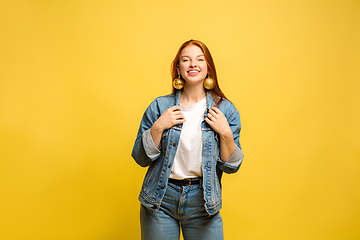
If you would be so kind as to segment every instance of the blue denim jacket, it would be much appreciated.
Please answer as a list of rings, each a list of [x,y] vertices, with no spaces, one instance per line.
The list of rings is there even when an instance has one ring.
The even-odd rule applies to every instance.
[[[182,124],[176,125],[168,129],[163,132],[159,149],[155,149],[155,154],[150,154],[153,142],[150,133],[150,129],[155,121],[159,118],[166,109],[176,105],[180,105],[180,97],[181,91],[177,91],[176,94],[172,94],[156,98],[148,107],[144,113],[133,149],[132,156],[139,165],[143,167],[148,167],[139,196],[140,202],[145,206],[158,210],[166,190],[168,181],[170,175],[182,128]],[[221,181],[222,173],[233,173],[237,172],[242,162],[243,155],[239,141],[241,125],[239,112],[231,102],[224,100],[217,106],[227,119],[233,134],[236,147],[235,151],[231,157],[225,162],[220,159],[220,141],[219,136],[205,121],[208,110],[215,104],[211,93],[207,92],[207,107],[204,113],[204,119],[201,124],[202,134],[202,160],[203,184],[205,204],[206,211],[211,215],[216,213],[222,208],[221,185]]]

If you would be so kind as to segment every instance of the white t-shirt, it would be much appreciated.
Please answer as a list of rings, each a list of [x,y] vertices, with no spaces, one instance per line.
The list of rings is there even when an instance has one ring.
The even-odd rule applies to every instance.
[[[184,106],[180,105],[182,112],[184,115],[186,120],[183,124],[180,138],[179,143],[172,168],[170,178],[177,179],[194,178],[202,176],[202,137],[201,124],[204,118],[204,114],[206,107],[206,97],[197,103],[190,106]]]

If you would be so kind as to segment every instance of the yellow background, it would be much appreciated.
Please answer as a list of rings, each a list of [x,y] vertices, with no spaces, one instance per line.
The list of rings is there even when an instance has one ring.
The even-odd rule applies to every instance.
[[[285,240],[310,239],[360,239],[360,93],[360,0],[321,0],[289,1],[283,0],[225,1],[130,1],[58,0],[8,1],[2,0],[0,5],[0,239],[5,240],[93,240],[140,239],[138,195],[146,169],[139,167],[130,156],[143,111],[155,97],[169,93],[171,89],[170,64],[179,46],[191,38],[203,41],[210,48],[216,64],[221,88],[240,111],[242,124],[241,143],[246,157],[238,174],[223,176],[223,220],[226,239],[262,240],[267,239]]]

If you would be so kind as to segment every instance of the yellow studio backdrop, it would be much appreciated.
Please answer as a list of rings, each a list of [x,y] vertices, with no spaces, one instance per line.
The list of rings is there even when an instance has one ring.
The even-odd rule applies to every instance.
[[[237,240],[360,239],[360,96],[360,2],[356,0],[325,0],[287,1],[283,0],[227,1],[99,1],[87,0],[77,1],[25,0],[21,1],[1,1],[0,6],[0,239],[5,240],[91,240],[140,239],[138,195],[146,169],[137,166],[130,155],[143,112],[155,97],[169,93],[171,89],[170,64],[179,46],[186,40],[197,39],[207,44],[214,57],[222,90],[240,111],[242,123],[241,143],[245,154],[243,165],[237,174],[223,176],[223,211],[225,238]]]

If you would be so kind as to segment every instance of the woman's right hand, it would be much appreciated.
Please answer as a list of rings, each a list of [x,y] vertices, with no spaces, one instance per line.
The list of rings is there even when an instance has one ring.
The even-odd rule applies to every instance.
[[[156,120],[151,128],[150,132],[154,143],[157,148],[159,147],[162,134],[164,130],[168,129],[177,124],[178,124],[182,123],[186,121],[180,106],[173,106],[164,111],[162,115]]]

